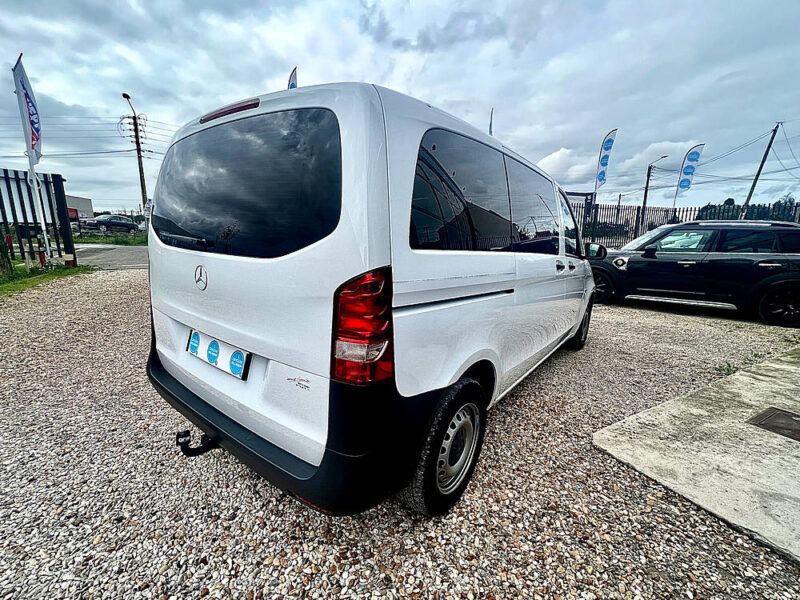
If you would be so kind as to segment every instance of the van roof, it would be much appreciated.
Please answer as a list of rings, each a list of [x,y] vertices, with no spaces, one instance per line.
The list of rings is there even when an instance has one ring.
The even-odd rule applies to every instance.
[[[533,163],[508,148],[496,139],[463,120],[426,102],[396,91],[374,84],[358,82],[343,82],[308,86],[278,91],[254,97],[248,100],[259,100],[258,107],[247,110],[247,114],[259,114],[296,107],[318,106],[333,94],[339,95],[348,94],[365,98],[377,92],[383,101],[391,95],[393,106],[413,115],[415,112],[422,120],[435,122],[439,126],[467,136],[508,154],[528,166],[550,177]],[[238,111],[201,123],[198,116],[178,130],[173,139],[172,143],[201,130],[228,121],[242,118],[244,111]],[[241,102],[237,102],[208,113],[219,112]]]

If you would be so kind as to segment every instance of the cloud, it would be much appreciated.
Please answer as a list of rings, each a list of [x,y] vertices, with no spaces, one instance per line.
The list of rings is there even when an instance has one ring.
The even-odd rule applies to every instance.
[[[628,202],[640,201],[647,163],[668,153],[653,175],[653,202],[671,204],[679,160],[692,143],[706,142],[704,158],[710,158],[768,131],[781,118],[796,154],[800,152],[800,110],[797,106],[796,64],[800,49],[795,23],[800,22],[800,4],[791,0],[772,3],[769,12],[781,18],[765,19],[763,5],[712,0],[694,5],[692,11],[668,9],[656,4],[615,1],[583,4],[513,0],[498,2],[433,0],[423,3],[371,1],[352,4],[329,0],[311,2],[179,0],[168,2],[77,0],[73,2],[6,3],[0,27],[0,69],[7,93],[12,87],[10,68],[21,50],[43,112],[45,154],[131,148],[130,138],[118,136],[116,119],[130,110],[119,95],[126,90],[154,127],[148,140],[147,185],[152,192],[161,158],[174,127],[218,106],[285,87],[290,68],[298,64],[300,85],[352,80],[371,81],[419,97],[485,130],[493,106],[495,137],[550,172],[569,190],[592,191],[599,142],[612,127],[620,128],[600,200],[613,200],[624,191]],[[134,158],[124,155],[112,158],[43,159],[41,168],[65,174],[69,192],[94,197],[97,205],[110,208],[133,207],[139,203],[137,166]],[[752,175],[764,151],[765,138],[701,169],[692,189],[680,202],[700,205],[734,195],[741,202],[749,187],[749,180],[722,180],[700,175]],[[14,94],[0,93],[0,156],[21,154],[21,137]],[[756,192],[756,201],[770,201],[798,187],[799,170],[765,175]],[[781,133],[774,147],[787,167],[795,164]],[[2,159],[1,167],[24,168],[25,159]],[[782,168],[770,155],[765,172]]]

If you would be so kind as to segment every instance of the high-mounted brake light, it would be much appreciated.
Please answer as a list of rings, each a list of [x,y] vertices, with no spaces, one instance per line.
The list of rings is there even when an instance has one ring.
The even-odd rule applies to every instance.
[[[202,124],[215,119],[219,118],[238,112],[251,109],[256,108],[260,105],[260,101],[257,97],[256,99],[247,100],[230,105],[202,116],[199,121]]]
[[[367,273],[345,283],[337,290],[334,300],[334,312],[331,377],[342,382],[362,384],[383,380],[393,376],[391,268],[385,267]]]

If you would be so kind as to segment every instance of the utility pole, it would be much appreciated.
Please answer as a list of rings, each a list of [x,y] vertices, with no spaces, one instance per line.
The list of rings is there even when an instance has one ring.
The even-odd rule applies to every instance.
[[[133,119],[135,143],[137,155],[142,199],[143,206],[147,206],[147,195],[145,178],[143,166],[142,152],[137,114],[131,103],[131,98],[129,94],[123,92],[122,97],[126,99],[133,113]]]
[[[782,122],[778,121],[772,131],[772,134],[769,141],[757,171],[745,202],[742,209],[739,219],[741,220],[745,219],[748,207],[759,178],[768,156],[778,129]]]
[[[651,174],[655,164],[659,161],[667,157],[667,155],[664,155],[657,160],[650,163],[647,168],[646,175],[646,181],[644,191],[642,208],[641,219],[641,226],[643,229],[645,223],[646,215],[646,210],[649,187],[650,180]]]

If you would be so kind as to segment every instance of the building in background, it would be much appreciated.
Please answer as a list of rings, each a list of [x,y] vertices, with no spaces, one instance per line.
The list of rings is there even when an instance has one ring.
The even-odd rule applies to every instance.
[[[76,209],[80,219],[90,219],[94,217],[94,212],[92,200],[89,198],[71,195],[66,195],[67,207]]]

